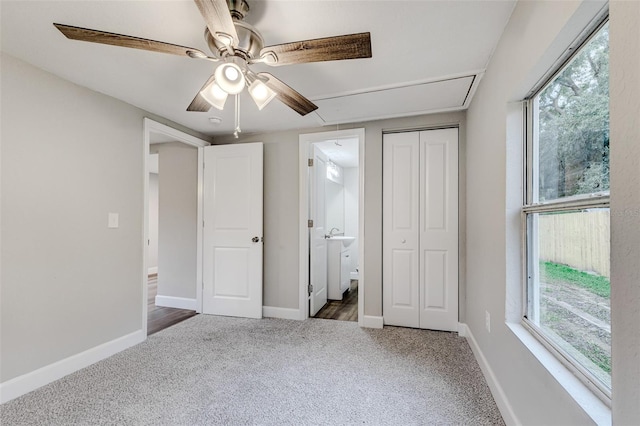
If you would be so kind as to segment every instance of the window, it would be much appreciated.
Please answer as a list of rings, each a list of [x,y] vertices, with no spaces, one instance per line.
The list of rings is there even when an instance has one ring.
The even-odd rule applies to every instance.
[[[609,98],[608,23],[605,19],[576,51],[527,101],[526,191],[523,212],[525,231],[526,275],[524,324],[587,384],[609,398],[611,393],[610,261],[609,188]]]

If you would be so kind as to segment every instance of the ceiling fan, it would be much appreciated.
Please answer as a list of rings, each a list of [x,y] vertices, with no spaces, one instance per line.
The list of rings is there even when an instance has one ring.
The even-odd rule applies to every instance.
[[[360,33],[265,46],[263,38],[253,26],[243,21],[249,10],[246,0],[194,0],[206,23],[205,38],[212,55],[197,49],[158,41],[55,23],[53,25],[70,39],[105,44],[184,56],[195,59],[202,59],[220,63],[186,110],[205,112],[213,106],[222,110],[228,95],[237,95],[248,86],[248,91],[260,110],[275,97],[303,116],[318,108],[315,104],[268,72],[254,73],[248,65],[259,63],[273,66],[348,59],[368,58],[372,57],[371,50],[370,33]]]

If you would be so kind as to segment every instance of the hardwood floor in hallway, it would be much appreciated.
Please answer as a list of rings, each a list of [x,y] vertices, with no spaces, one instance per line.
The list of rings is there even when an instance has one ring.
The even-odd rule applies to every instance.
[[[358,321],[358,280],[351,280],[350,288],[343,296],[343,300],[329,300],[327,304],[314,316],[314,318],[331,319],[346,321]]]
[[[148,320],[147,327],[147,335],[150,335],[197,315],[195,311],[191,310],[163,307],[159,307],[155,305],[155,300],[157,293],[157,274],[153,274],[148,276],[148,312],[147,316]]]

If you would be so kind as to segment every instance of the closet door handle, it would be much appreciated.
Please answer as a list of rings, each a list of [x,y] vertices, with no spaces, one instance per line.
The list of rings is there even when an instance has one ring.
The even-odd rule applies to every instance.
[[[253,237],[251,241],[254,243],[256,243],[260,241],[260,238],[256,236],[254,237]]]

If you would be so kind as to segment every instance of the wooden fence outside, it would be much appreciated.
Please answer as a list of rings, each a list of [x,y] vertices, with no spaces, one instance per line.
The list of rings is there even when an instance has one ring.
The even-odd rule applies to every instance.
[[[544,214],[539,215],[538,227],[539,231],[539,255],[541,260],[564,264],[579,270],[594,272],[605,277],[610,277],[610,221],[609,210],[596,210],[586,213]]]

